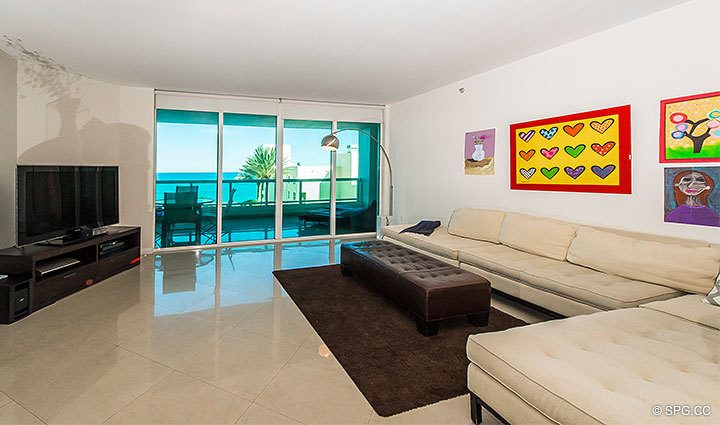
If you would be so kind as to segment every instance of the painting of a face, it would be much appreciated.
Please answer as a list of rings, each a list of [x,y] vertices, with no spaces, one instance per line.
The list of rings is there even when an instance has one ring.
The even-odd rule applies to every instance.
[[[718,187],[720,180],[720,167],[670,167],[664,169],[665,185],[665,200],[664,204],[665,222],[720,227],[720,191]]]
[[[678,189],[683,193],[688,196],[697,196],[711,188],[707,183],[707,181],[704,175],[698,172],[693,172],[681,178],[681,179],[677,185]]]

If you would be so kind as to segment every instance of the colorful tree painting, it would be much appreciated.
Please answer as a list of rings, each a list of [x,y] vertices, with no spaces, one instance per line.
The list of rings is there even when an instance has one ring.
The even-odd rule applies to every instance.
[[[660,162],[720,162],[720,92],[713,92],[670,99],[661,101]]]
[[[682,139],[686,137],[693,142],[693,153],[700,153],[706,139],[711,136],[711,131],[715,131],[720,125],[719,117],[720,119],[720,110],[716,109],[709,112],[707,117],[702,118],[696,121],[690,120],[686,114],[679,112],[671,114],[669,120],[675,124],[675,130],[670,135],[675,139]],[[699,128],[700,132],[696,133]]]

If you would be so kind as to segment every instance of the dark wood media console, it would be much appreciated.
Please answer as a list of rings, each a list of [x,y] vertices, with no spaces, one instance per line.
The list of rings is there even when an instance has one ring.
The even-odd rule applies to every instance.
[[[33,245],[20,248],[10,248],[0,251],[0,274],[8,274],[10,278],[0,281],[0,323],[12,323],[64,297],[116,274],[136,266],[140,263],[140,247],[141,233],[139,227],[113,226],[107,228],[107,233],[63,246]]]

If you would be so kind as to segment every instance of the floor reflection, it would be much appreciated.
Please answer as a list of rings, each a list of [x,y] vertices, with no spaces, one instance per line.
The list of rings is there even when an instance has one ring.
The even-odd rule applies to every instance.
[[[321,240],[313,241],[213,249],[193,251],[160,253],[152,256],[152,261],[143,261],[143,268],[153,267],[154,303],[157,307],[157,316],[165,315],[170,311],[177,313],[197,313],[215,309],[217,313],[234,306],[257,304],[288,296],[275,282],[272,274],[273,270],[329,265],[339,262],[341,240]]]
[[[119,274],[65,298],[12,325],[0,326],[0,424],[7,423],[220,423],[287,423],[289,417],[303,423],[355,423],[365,425],[371,420],[372,409],[299,309],[273,279],[272,270],[338,263],[341,242],[328,240],[158,254],[145,257],[141,266]],[[459,414],[464,419],[452,423],[467,423],[467,397],[454,403],[433,405],[421,419],[413,415],[411,423],[432,423],[427,418],[442,418],[444,424]],[[277,413],[281,418],[259,418],[253,413],[262,408]],[[26,412],[35,422],[8,416],[8,410]],[[238,420],[242,410],[252,403],[244,420]]]

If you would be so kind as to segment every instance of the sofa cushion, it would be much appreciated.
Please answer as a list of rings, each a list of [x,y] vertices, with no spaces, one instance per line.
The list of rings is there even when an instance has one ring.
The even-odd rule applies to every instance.
[[[549,219],[535,217],[514,213],[507,213],[502,223],[499,240],[503,244],[527,252],[559,260],[564,260],[571,241],[575,235],[575,226],[571,224]]]
[[[450,235],[446,227],[442,226],[436,229],[430,236],[426,236],[412,233],[399,233],[406,228],[412,226],[412,224],[403,224],[384,227],[382,230],[384,237],[401,242],[409,246],[435,254],[448,259],[458,260],[458,251],[462,249],[476,247],[491,243]]]
[[[687,295],[664,301],[659,301],[641,305],[642,308],[646,308],[662,312],[668,314],[693,322],[719,330],[720,330],[720,313],[717,307],[707,303],[702,302],[704,297],[697,295]]]
[[[563,261],[556,260],[521,251],[502,245],[489,244],[485,246],[461,250],[458,258],[462,262],[552,293],[590,305],[603,310],[634,307],[640,304],[658,300],[664,300],[681,295],[680,292],[667,287],[629,279],[600,272]]]
[[[471,362],[470,361],[467,373],[468,389],[499,413],[508,423],[515,424],[550,425],[557,425],[560,423],[553,420],[533,406],[528,403],[509,388]],[[604,425],[587,416],[587,419],[573,418],[572,425]],[[498,424],[494,420],[490,424]]]
[[[633,279],[659,284],[682,291],[700,294],[707,294],[720,270],[720,250],[710,246],[689,247],[670,243],[665,243],[642,240],[586,227],[582,227],[577,230],[577,237],[572,241],[568,254],[568,261],[608,273]]]
[[[469,336],[467,347],[468,357],[473,363],[516,393],[522,399],[558,423],[584,423],[588,415],[601,423],[667,423],[670,418],[651,416],[651,408],[655,405],[711,405],[713,416],[693,418],[693,423],[716,423],[715,412],[720,411],[720,401],[716,395],[720,380],[720,332],[664,313],[643,308],[633,308],[551,321],[503,331]]]
[[[666,243],[679,245],[689,247],[702,247],[713,246],[709,242],[700,240],[675,237],[671,236],[647,233],[633,231],[625,229],[605,227],[595,226],[577,226],[580,227],[590,227],[594,229],[624,236],[635,239],[652,242]]]
[[[504,212],[500,211],[466,208],[461,208],[454,211],[451,217],[448,227],[448,232],[452,235],[496,243],[499,243],[500,230],[505,214]]]

